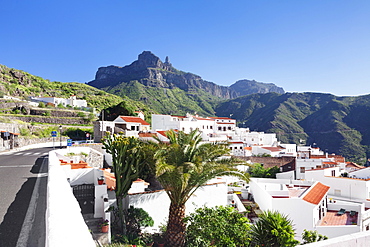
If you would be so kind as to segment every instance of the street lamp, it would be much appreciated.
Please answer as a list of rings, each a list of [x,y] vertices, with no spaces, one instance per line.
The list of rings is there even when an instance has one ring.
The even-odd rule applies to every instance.
[[[60,142],[60,148],[62,148],[62,125],[60,125],[59,128]]]

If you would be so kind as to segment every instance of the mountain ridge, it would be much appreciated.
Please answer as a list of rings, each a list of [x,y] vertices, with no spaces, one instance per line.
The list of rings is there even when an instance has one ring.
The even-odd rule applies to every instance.
[[[269,84],[260,83],[255,81],[241,80],[232,87],[223,86],[204,80],[199,76],[191,73],[178,70],[172,66],[167,56],[164,63],[159,58],[149,51],[145,51],[139,55],[137,60],[123,67],[115,66],[100,67],[96,73],[95,79],[87,84],[111,93],[147,103],[155,110],[164,114],[179,113],[186,113],[189,109],[188,104],[195,106],[194,111],[206,115],[214,116],[213,106],[222,100],[235,98],[244,93],[258,93],[274,91],[284,94],[284,90],[271,83]],[[156,103],[157,99],[152,96],[154,94],[164,102],[171,102],[170,110],[164,106]],[[181,98],[175,98],[167,94],[170,90],[174,94],[181,94]],[[239,85],[247,82],[250,86],[249,91]],[[157,89],[165,89],[164,91]]]
[[[217,116],[229,116],[231,113],[236,118],[240,125],[248,127],[252,130],[277,133],[278,139],[284,143],[294,143],[299,144],[302,139],[309,145],[315,143],[320,147],[329,152],[339,153],[347,158],[364,163],[370,154],[370,130],[367,129],[370,124],[370,95],[359,96],[355,97],[341,97],[330,94],[316,93],[292,93],[278,94],[274,93],[249,95],[226,101],[219,104],[215,109]]]

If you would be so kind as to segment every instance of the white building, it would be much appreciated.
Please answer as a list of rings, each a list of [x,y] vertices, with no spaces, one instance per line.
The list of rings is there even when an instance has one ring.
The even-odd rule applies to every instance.
[[[79,107],[87,107],[87,101],[85,100],[80,100],[75,97],[77,96],[72,95],[71,97],[67,99],[54,97],[30,97],[31,100],[35,102],[43,102],[47,104],[49,103],[54,105],[55,106],[59,106],[57,105],[61,104],[66,107],[66,106]]]
[[[293,221],[294,228],[296,229],[296,239],[300,239],[304,229],[311,230],[316,230],[321,234],[325,235],[330,238],[362,231],[362,216],[364,212],[364,204],[360,203],[334,201],[328,198],[328,193],[331,188],[321,182],[292,180],[284,179],[270,179],[252,178],[250,184],[250,189],[255,201],[263,211],[267,210],[276,211],[288,216],[289,219]],[[341,216],[337,215],[339,210],[343,208],[347,211]],[[345,222],[334,222],[338,216]],[[350,211],[353,211],[355,216],[350,216]],[[351,219],[353,223],[349,222]]]
[[[228,139],[227,136],[234,132],[236,127],[236,120],[230,118],[222,117],[218,118],[214,117],[203,118],[196,115],[195,116],[188,114],[185,116],[176,116],[168,115],[152,114],[152,129],[156,131],[159,130],[164,130],[164,131],[172,129],[175,130],[183,131],[186,133],[198,129],[202,134],[203,140],[208,141],[225,141]]]
[[[150,124],[140,117],[128,116],[119,116],[113,121],[98,121],[94,122],[94,142],[100,142],[102,138],[109,132],[111,135],[116,134],[122,134],[126,136],[130,136],[139,137],[139,133],[146,132],[150,131]]]
[[[248,128],[240,128],[236,127],[236,120],[226,117],[209,117],[205,118],[188,114],[184,116],[153,114],[152,117],[152,131],[166,131],[172,129],[182,131],[188,133],[193,130],[199,130],[202,136],[203,141],[214,142],[228,142],[229,144],[232,155],[243,156],[265,154],[270,154],[272,151],[259,149],[263,147],[276,147],[278,144],[275,133],[254,132],[250,132]],[[279,155],[289,156],[290,155],[295,155],[295,144],[284,144],[287,145],[279,150]],[[247,147],[253,147],[252,153]],[[273,153],[274,156],[278,156],[278,154]]]

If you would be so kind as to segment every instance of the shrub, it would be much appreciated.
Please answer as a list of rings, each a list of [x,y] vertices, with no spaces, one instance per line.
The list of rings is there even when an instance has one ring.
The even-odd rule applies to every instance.
[[[186,217],[185,221],[188,225],[186,233],[187,242],[187,246],[201,247],[216,246],[227,246],[231,247],[236,246],[248,246],[249,240],[248,232],[250,228],[248,223],[248,219],[231,207],[226,207],[221,206],[213,208],[206,208],[208,207],[199,208],[193,213]]]

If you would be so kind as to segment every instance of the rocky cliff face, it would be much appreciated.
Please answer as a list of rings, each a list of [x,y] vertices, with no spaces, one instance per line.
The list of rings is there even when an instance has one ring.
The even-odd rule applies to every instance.
[[[88,84],[97,88],[108,90],[120,84],[126,84],[132,81],[137,81],[146,86],[155,87],[167,88],[171,89],[176,87],[188,92],[199,89],[208,92],[214,96],[226,99],[231,99],[243,95],[237,87],[235,88],[216,85],[215,83],[203,80],[200,76],[180,71],[174,68],[167,57],[164,63],[159,58],[149,51],[145,51],[137,57],[139,58],[131,64],[124,67],[113,66],[103,67],[99,68],[93,81],[89,82]],[[255,89],[264,84],[251,81],[247,81],[251,83],[245,85],[249,88],[254,83],[252,93],[264,93],[273,91],[278,87],[263,87],[263,89]],[[244,81],[239,81],[238,85],[243,84]],[[280,90],[279,93],[284,93],[284,90]],[[241,92],[248,92],[246,89]]]
[[[279,87],[272,83],[264,83],[258,82],[254,80],[250,81],[251,80],[240,80],[230,86],[230,89],[234,91],[239,95],[237,96],[242,96],[256,93],[260,93],[264,94],[266,93],[275,92],[280,94],[284,94],[285,92],[283,88]]]

